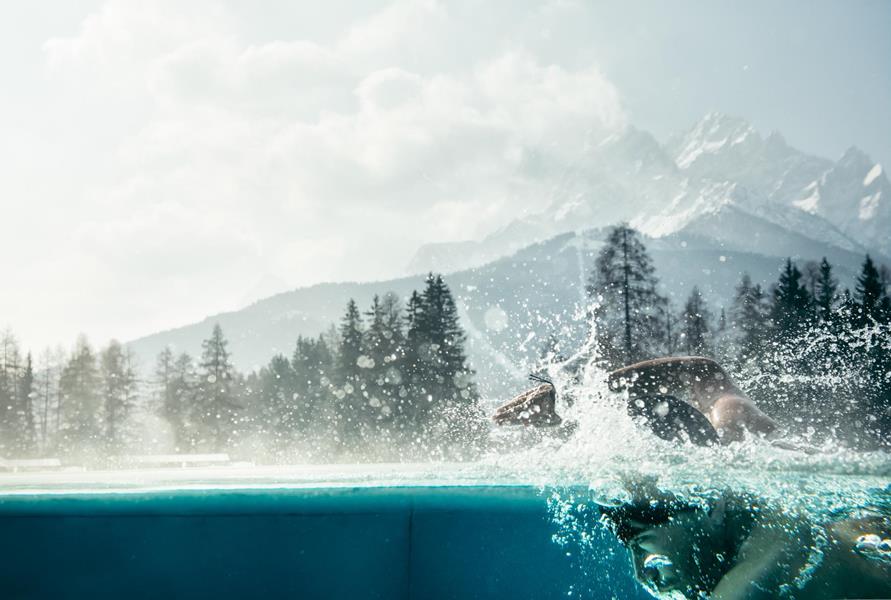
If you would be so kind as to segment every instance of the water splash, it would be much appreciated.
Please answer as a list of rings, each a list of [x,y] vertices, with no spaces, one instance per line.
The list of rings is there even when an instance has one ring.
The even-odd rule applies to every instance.
[[[836,435],[818,435],[815,423],[800,422],[800,428],[790,427],[795,445],[811,444],[818,452],[810,453],[778,448],[757,437],[725,446],[707,448],[663,441],[634,422],[626,411],[627,398],[608,389],[607,374],[597,356],[596,325],[591,322],[586,339],[578,351],[565,360],[552,357],[539,367],[553,380],[558,391],[558,411],[565,421],[575,423],[573,432],[514,431],[515,444],[488,457],[488,462],[523,474],[526,479],[538,482],[548,496],[555,540],[576,557],[587,554],[592,578],[604,553],[621,552],[603,518],[604,511],[647,501],[630,490],[627,481],[651,480],[655,494],[669,496],[686,505],[700,507],[705,515],[719,514],[725,498],[752,498],[751,510],[759,515],[771,514],[780,530],[800,543],[806,558],[782,589],[794,596],[806,587],[824,562],[825,550],[830,544],[826,529],[833,523],[865,514],[891,515],[891,455],[882,451],[859,452],[844,445]],[[825,329],[810,333],[793,346],[766,352],[761,370],[751,362],[733,376],[746,392],[773,393],[773,407],[785,408],[796,399],[787,391],[794,386],[808,387],[815,394],[836,394],[815,399],[815,404],[838,402],[846,409],[844,397],[862,392],[865,379],[864,368],[838,353],[825,357],[824,369],[797,368],[836,342]],[[853,550],[865,559],[891,565],[891,540],[877,534],[861,538]],[[871,327],[845,333],[842,340],[848,347],[891,343],[889,332]],[[653,551],[643,561],[643,569],[669,569],[673,563],[669,555]],[[732,559],[716,551],[702,563],[723,564]],[[585,319],[593,312],[589,306],[577,310],[576,319]],[[660,597],[677,597],[675,593],[662,593]],[[789,367],[785,373],[777,365]]]

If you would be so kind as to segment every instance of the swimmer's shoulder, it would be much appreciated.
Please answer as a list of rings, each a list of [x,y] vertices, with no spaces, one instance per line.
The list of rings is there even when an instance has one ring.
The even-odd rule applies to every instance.
[[[710,420],[717,431],[723,431],[725,436],[730,435],[735,439],[741,437],[744,430],[761,435],[768,435],[776,431],[777,425],[775,421],[763,412],[749,399],[737,394],[725,394],[716,400],[710,411]]]

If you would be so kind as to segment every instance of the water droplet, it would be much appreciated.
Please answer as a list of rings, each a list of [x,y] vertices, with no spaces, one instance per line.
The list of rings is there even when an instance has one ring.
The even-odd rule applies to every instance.
[[[500,306],[496,305],[489,308],[484,315],[484,322],[486,327],[496,333],[504,330],[508,324],[508,317],[505,311]]]

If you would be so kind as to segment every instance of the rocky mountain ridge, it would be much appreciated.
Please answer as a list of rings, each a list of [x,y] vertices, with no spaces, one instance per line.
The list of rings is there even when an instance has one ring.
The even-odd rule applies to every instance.
[[[745,120],[712,112],[691,129],[660,144],[650,133],[631,127],[604,140],[562,174],[548,207],[541,213],[516,220],[482,240],[421,247],[409,265],[408,272],[453,271],[479,265],[514,252],[522,246],[557,234],[627,221],[650,236],[660,237],[684,231],[688,227],[701,230],[701,223],[729,210],[746,212],[794,234],[850,251],[891,256],[891,188],[883,168],[861,151],[852,147],[836,162],[808,154],[789,146],[777,131],[764,137]],[[752,244],[748,250],[759,252],[760,245]]]

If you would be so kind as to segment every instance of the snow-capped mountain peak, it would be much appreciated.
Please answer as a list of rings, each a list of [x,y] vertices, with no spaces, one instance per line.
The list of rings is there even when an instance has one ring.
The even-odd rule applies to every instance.
[[[748,143],[762,144],[762,140],[757,131],[746,121],[740,118],[713,112],[707,115],[690,131],[685,135],[677,146],[675,157],[678,167],[682,169],[688,169],[702,157],[719,152],[732,147]]]
[[[764,235],[750,239],[746,251],[760,252],[769,238],[776,249],[779,237],[787,238],[786,252],[798,245],[815,244],[851,253],[871,252],[891,256],[891,189],[884,169],[857,147],[849,148],[837,162],[802,152],[789,145],[778,131],[763,137],[747,120],[711,112],[685,133],[660,144],[650,133],[630,126],[608,138],[562,170],[549,187],[548,201],[542,213],[518,219],[480,242],[467,242],[463,248],[428,247],[426,255],[448,258],[448,267],[425,260],[423,251],[412,264],[411,271],[464,268],[517,251],[519,247],[560,233],[602,227],[625,220],[652,237],[662,237],[694,228],[720,225],[725,230],[715,232],[716,239],[736,235],[734,243],[740,250],[747,239],[745,231],[731,232],[735,225],[744,228],[757,221]]]
[[[823,172],[819,177],[803,188],[799,196],[790,203],[803,210],[822,216],[855,239],[886,254],[891,252],[891,186],[882,167],[857,147],[850,147],[838,161]]]

